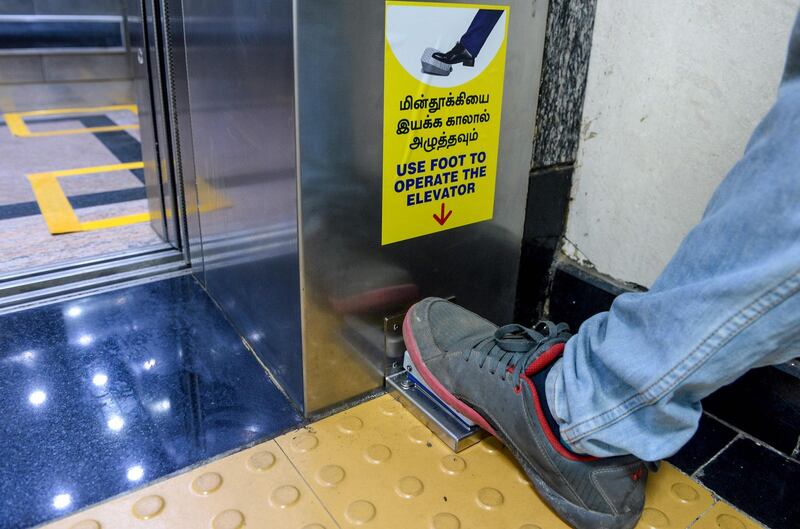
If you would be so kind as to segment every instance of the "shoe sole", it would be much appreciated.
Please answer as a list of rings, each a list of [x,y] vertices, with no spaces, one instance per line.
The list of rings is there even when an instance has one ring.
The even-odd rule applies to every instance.
[[[450,393],[429,370],[423,361],[417,344],[412,332],[410,319],[413,308],[407,312],[404,319],[403,326],[403,333],[408,351],[415,365],[425,381],[429,384],[431,388],[446,404],[454,409],[477,424],[482,428],[493,435],[497,436],[496,432],[486,420],[476,411]]]
[[[563,520],[575,529],[633,529],[640,517],[621,520],[616,516],[589,510],[574,504],[552,489],[533,467],[525,459],[506,435],[498,428],[494,429],[482,415],[449,392],[431,372],[423,360],[411,328],[411,319],[412,307],[405,316],[403,326],[403,333],[407,349],[420,375],[440,399],[460,413],[472,420],[503,443],[508,448],[515,459],[522,467],[537,492],[557,513]]]

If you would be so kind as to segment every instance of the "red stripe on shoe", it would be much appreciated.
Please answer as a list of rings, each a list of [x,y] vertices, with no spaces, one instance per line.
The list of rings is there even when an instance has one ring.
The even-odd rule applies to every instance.
[[[530,376],[540,371],[554,361],[560,356],[562,355],[565,347],[565,343],[559,343],[552,346],[546,351],[538,357],[526,368],[525,373],[526,376]]]
[[[403,325],[403,334],[408,351],[416,367],[424,380],[436,394],[441,399],[447,404],[466,417],[470,419],[491,434],[497,437],[496,432],[480,414],[460,400],[447,390],[431,372],[427,367],[423,361],[417,344],[411,328],[410,318],[413,307],[406,314]]]
[[[529,377],[543,369],[562,355],[565,345],[563,342],[552,346],[527,367],[522,378],[528,386],[532,396],[538,421],[546,437],[554,449],[562,456],[573,461],[588,462],[597,460],[598,458],[594,456],[576,454],[568,450],[562,443],[560,437],[553,432],[545,416],[541,401],[535,386]]]

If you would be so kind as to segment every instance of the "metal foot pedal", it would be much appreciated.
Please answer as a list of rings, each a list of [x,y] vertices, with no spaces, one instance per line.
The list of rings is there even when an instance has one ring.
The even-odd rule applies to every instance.
[[[458,452],[479,442],[487,433],[470,420],[451,408],[435,395],[420,377],[408,353],[405,352],[403,364],[404,369],[386,378],[387,391],[395,398],[404,404],[408,410],[448,446],[454,451]]]
[[[433,53],[439,52],[439,50],[432,48],[426,48],[421,58],[422,71],[427,74],[442,76],[448,76],[452,71],[452,66],[438,60],[433,57]]]

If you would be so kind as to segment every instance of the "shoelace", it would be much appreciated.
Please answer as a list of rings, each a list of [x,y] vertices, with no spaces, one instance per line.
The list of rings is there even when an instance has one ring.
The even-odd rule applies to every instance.
[[[465,350],[464,355],[465,361],[477,361],[479,368],[488,367],[490,374],[498,374],[504,381],[509,373],[516,389],[519,385],[521,376],[525,369],[543,352],[555,344],[566,341],[570,337],[567,324],[563,323],[557,324],[547,321],[541,321],[532,328],[528,328],[518,324],[511,324],[499,327],[493,335],[480,340],[470,349]]]

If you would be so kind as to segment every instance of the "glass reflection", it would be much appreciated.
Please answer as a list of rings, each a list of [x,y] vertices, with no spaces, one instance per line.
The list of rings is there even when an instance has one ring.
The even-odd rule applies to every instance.
[[[122,417],[118,416],[119,415],[115,415],[108,419],[107,424],[108,428],[114,431],[119,431],[123,428],[125,423]]]
[[[45,402],[47,397],[46,393],[41,390],[36,390],[31,392],[28,398],[29,402],[35,406],[39,406]]]
[[[136,465],[131,467],[127,471],[127,479],[130,481],[137,481],[141,480],[144,475],[144,469],[140,465]]]
[[[64,493],[55,495],[52,503],[54,508],[61,510],[65,509],[72,504],[72,498],[70,494]]]

